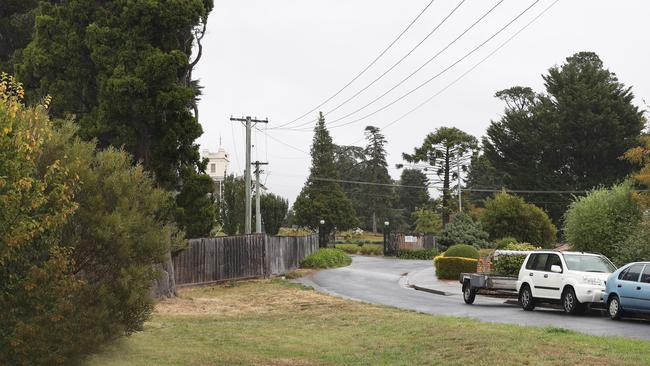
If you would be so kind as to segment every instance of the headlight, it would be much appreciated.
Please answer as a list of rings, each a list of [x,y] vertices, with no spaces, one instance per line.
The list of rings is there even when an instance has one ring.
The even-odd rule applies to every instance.
[[[583,279],[583,283],[586,284],[597,286],[602,286],[603,284],[603,280],[599,279],[600,278],[584,276]]]

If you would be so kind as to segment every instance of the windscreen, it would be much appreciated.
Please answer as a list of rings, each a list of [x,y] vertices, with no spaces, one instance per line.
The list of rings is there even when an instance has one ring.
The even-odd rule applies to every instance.
[[[615,266],[607,259],[605,257],[592,255],[568,254],[563,255],[569,270],[585,272],[606,273],[611,273],[616,270]]]

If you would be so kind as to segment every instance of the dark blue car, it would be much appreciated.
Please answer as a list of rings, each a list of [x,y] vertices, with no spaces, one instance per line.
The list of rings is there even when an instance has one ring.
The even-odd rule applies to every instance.
[[[639,262],[625,265],[610,275],[607,281],[604,301],[607,305],[608,313],[612,319],[619,319],[627,313],[650,313],[650,262]]]

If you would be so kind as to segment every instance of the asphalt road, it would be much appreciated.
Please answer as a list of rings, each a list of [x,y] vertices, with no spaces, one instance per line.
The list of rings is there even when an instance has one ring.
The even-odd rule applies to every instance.
[[[473,318],[482,321],[544,327],[551,326],[569,329],[593,335],[618,336],[650,340],[650,321],[637,319],[614,321],[596,312],[575,316],[564,314],[561,310],[536,308],[533,312],[524,312],[519,306],[506,304],[503,299],[488,298],[479,295],[473,305],[466,305],[459,295],[447,296],[437,295],[408,288],[405,283],[405,277],[407,273],[431,267],[431,261],[389,259],[374,257],[355,256],[351,265],[343,268],[320,271],[310,277],[302,278],[300,282],[334,295],[375,304],[380,304],[432,314]]]

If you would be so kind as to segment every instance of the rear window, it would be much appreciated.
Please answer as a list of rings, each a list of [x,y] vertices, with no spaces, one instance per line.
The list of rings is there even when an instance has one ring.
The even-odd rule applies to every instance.
[[[531,270],[544,271],[546,267],[546,263],[549,256],[549,254],[545,253],[542,253],[538,254],[531,254],[531,255],[526,265],[526,269]]]
[[[639,281],[639,278],[644,266],[643,264],[634,264],[627,269],[626,272],[621,279],[627,281],[632,281],[634,282]]]
[[[564,254],[564,259],[569,270],[585,272],[604,273],[611,273],[616,270],[615,266],[606,258],[602,256],[575,254]]]
[[[641,277],[641,282],[646,283],[650,283],[650,265],[646,264],[645,268]]]

